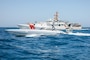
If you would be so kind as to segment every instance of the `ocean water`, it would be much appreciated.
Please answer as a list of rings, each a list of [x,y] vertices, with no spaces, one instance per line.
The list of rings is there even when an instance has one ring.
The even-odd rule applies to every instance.
[[[70,34],[72,35],[64,34],[53,35],[49,36],[51,35],[46,36],[32,37],[26,38],[28,37],[17,37],[5,31],[5,29],[11,29],[9,28],[1,27],[0,30],[0,60],[90,60],[90,36],[87,36],[88,33],[89,34],[90,34],[90,28],[85,29],[76,31],[73,32],[78,32],[79,35],[75,34],[74,35]],[[87,34],[84,34],[84,36],[81,34],[79,34],[80,33],[87,33]]]

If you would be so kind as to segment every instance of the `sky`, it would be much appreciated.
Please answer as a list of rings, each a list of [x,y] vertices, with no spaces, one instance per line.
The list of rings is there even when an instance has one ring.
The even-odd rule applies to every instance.
[[[75,23],[79,23],[84,27],[90,27],[90,0],[0,0],[0,27],[15,27],[19,24],[27,23],[31,22],[35,22],[35,21],[39,22],[42,21],[46,21],[51,18],[53,18],[56,11],[59,12],[59,19],[65,21],[67,21]]]

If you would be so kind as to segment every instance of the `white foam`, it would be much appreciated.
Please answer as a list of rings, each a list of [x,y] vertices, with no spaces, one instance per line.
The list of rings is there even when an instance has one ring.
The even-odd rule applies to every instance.
[[[80,29],[83,30],[90,30],[90,29]]]
[[[73,33],[71,32],[67,34],[72,35],[83,36],[90,36],[90,34],[88,33]]]
[[[39,37],[41,35],[37,34],[27,34],[29,35],[25,35],[25,37]]]

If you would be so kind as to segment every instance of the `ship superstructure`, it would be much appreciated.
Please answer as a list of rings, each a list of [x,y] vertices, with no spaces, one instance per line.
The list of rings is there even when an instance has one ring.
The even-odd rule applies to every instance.
[[[53,19],[49,19],[48,21],[43,22],[39,22],[33,23],[35,27],[35,28],[40,29],[52,29],[53,24],[55,26],[53,27],[57,30],[63,30],[69,28],[69,24],[71,24],[71,27],[70,28],[74,30],[78,30],[82,29],[82,26],[78,23],[72,23],[63,21],[58,19],[58,12],[56,12]],[[19,24],[19,26],[18,24],[19,28],[24,29],[29,29],[30,28],[30,24]]]

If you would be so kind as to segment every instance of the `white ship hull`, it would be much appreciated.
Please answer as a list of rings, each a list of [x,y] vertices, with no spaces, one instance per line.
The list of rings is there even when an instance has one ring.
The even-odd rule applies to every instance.
[[[28,29],[7,29],[9,30],[5,30],[17,36],[22,36],[35,34],[42,35],[51,35],[60,34],[60,33],[64,34],[64,32],[62,31],[52,30],[54,31],[50,30],[38,30],[34,29],[36,30],[30,29],[32,30]]]
[[[35,28],[38,29],[52,29],[52,22],[50,23],[46,22],[43,22],[39,23],[35,23]],[[58,30],[64,30],[68,28],[68,25],[63,22],[56,22],[54,25],[55,29]],[[18,25],[20,29],[30,29],[29,24],[20,24]],[[74,30],[79,30],[83,28],[80,26],[76,27],[78,26],[72,26],[71,28]]]

